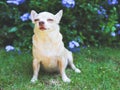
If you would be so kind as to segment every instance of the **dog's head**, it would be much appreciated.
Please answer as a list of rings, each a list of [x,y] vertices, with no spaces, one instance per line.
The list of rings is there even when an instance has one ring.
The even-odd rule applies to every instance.
[[[63,13],[63,11],[61,10],[55,15],[51,13],[47,12],[42,12],[38,14],[39,13],[35,13],[37,12],[33,10],[31,12],[31,19],[34,24],[35,24],[35,28],[42,31],[47,30],[54,30],[55,28],[59,23]]]

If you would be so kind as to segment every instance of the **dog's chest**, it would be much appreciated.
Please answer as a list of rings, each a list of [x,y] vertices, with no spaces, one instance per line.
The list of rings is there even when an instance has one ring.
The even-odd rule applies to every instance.
[[[43,41],[44,42],[40,41],[36,44],[38,44],[37,47],[39,50],[41,52],[48,55],[49,54],[54,54],[56,52],[57,48],[57,44],[54,43],[56,42],[48,41],[45,42]]]
[[[62,43],[63,45],[62,40],[59,40],[59,38],[53,38],[55,37],[51,38],[48,37],[37,39],[34,35],[33,39],[34,37],[33,42],[34,49],[37,49],[35,51],[39,53],[40,55],[47,56],[55,56],[59,53],[60,53],[61,50],[63,46]]]

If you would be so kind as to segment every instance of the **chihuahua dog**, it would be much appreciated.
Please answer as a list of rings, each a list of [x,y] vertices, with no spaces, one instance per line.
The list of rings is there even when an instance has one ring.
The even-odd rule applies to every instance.
[[[47,12],[36,13],[36,11],[32,10],[31,13],[31,19],[34,24],[35,24],[34,29],[34,34],[32,38],[33,44],[33,76],[31,80],[32,83],[33,81],[33,84],[36,80],[37,82],[39,70],[41,66],[47,71],[50,72],[59,71],[61,75],[63,81],[65,82],[69,82],[71,81],[67,76],[65,72],[67,65],[71,65],[70,66],[75,72],[80,73],[81,71],[77,68],[75,66],[73,62],[73,60],[72,53],[65,48],[62,39],[63,38],[60,32],[60,30],[59,23],[63,13],[63,11],[61,10],[56,14],[55,15],[51,13]]]

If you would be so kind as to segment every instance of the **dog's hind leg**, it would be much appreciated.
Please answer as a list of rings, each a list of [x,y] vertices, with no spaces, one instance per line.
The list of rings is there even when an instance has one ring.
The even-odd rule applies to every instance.
[[[73,58],[72,53],[68,51],[68,63],[73,70],[77,73],[78,73],[82,72],[77,68],[76,67],[73,62]]]
[[[33,76],[31,80],[32,83],[35,83],[37,81],[38,77],[38,75],[40,67],[40,61],[39,63],[37,59],[34,59],[33,62]]]
[[[62,80],[65,82],[70,82],[71,81],[67,76],[65,72],[65,71],[67,64],[66,60],[63,60],[66,58],[62,58],[62,59],[58,61],[58,65],[60,70],[60,73],[62,77]]]

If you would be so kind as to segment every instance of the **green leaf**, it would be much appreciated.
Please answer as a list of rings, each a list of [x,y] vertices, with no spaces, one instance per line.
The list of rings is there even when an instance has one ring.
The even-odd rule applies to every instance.
[[[107,26],[105,29],[105,33],[109,33],[110,32],[110,28]]]
[[[44,2],[48,2],[48,0],[44,0]]]
[[[113,25],[112,30],[113,33],[116,29]]]
[[[99,9],[95,7],[94,10],[95,11],[97,11]]]
[[[113,10],[116,11],[116,7],[113,7]]]
[[[15,32],[19,29],[17,27],[13,27],[7,32],[11,33]]]

